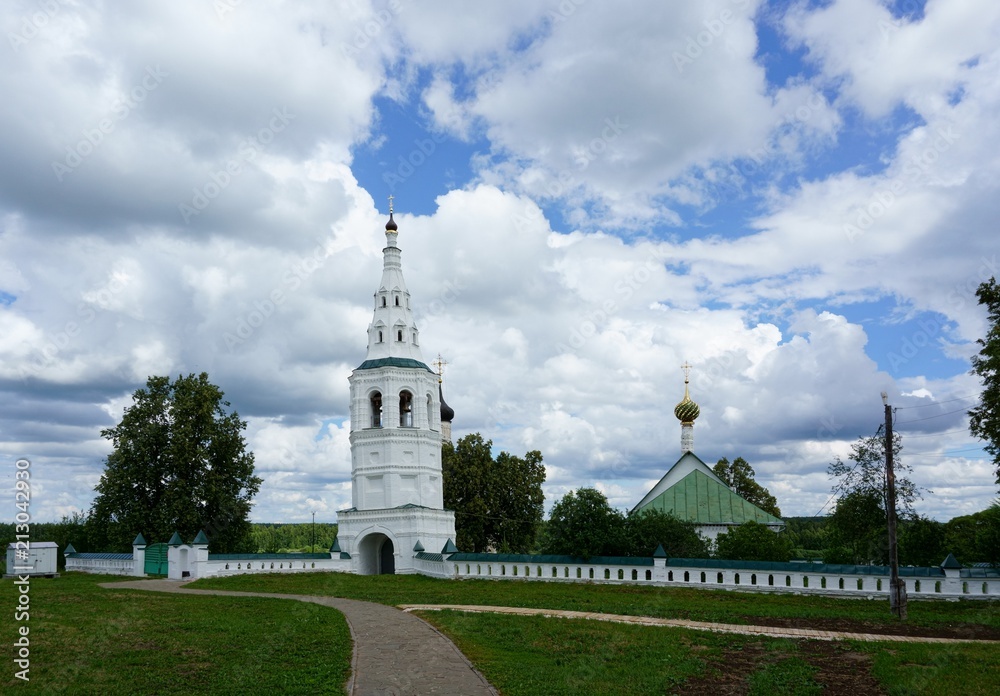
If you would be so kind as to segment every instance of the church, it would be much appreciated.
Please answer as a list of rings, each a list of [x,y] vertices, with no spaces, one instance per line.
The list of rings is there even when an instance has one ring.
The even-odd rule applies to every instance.
[[[403,277],[397,224],[393,219],[390,200],[390,217],[385,227],[386,240],[381,281],[374,295],[373,319],[369,326],[366,358],[350,375],[350,439],[352,462],[352,507],[338,512],[338,543],[343,557],[350,557],[352,571],[361,574],[414,573],[414,553],[428,549],[439,553],[455,539],[454,511],[444,510],[441,450],[442,437],[450,438],[450,422],[454,413],[443,401],[439,376],[425,363],[411,305],[411,298]]]
[[[491,553],[463,553],[455,547],[455,514],[443,506],[442,441],[449,438],[454,411],[444,403],[440,376],[425,363],[402,269],[397,226],[390,204],[381,280],[374,297],[365,358],[350,376],[350,441],[352,457],[352,507],[338,512],[339,533],[328,553],[293,553],[209,554],[205,531],[185,543],[176,532],[169,542],[148,545],[140,533],[135,539],[132,554],[78,553],[69,545],[65,551],[67,570],[141,577],[165,573],[174,580],[253,573],[347,572],[357,574],[418,574],[444,579],[489,578],[539,581],[628,583],[766,592],[810,593],[873,598],[888,595],[889,567],[672,558],[660,546],[647,557],[593,557]],[[694,452],[693,426],[701,411],[689,394],[689,367],[685,365],[685,392],[674,413],[681,425],[681,456],[631,511],[661,510],[693,523],[702,536],[714,541],[719,534],[751,519],[779,532],[784,523],[737,495]],[[994,598],[1000,595],[1000,571],[962,567],[950,554],[940,566],[900,568],[909,596],[935,598]]]
[[[390,203],[381,281],[373,297],[373,317],[368,329],[366,358],[350,375],[350,439],[352,458],[352,508],[338,512],[338,550],[350,563],[353,572],[363,574],[413,573],[416,554],[454,552],[455,513],[444,509],[441,451],[442,438],[449,439],[453,412],[444,401],[439,376],[424,362],[408,289],[403,277],[397,227]],[[694,523],[699,534],[711,541],[730,527],[754,520],[780,532],[783,522],[735,494],[693,451],[693,425],[701,410],[688,394],[689,366],[685,365],[685,393],[674,412],[681,424],[681,456],[631,511],[660,510]]]
[[[656,510],[672,514],[680,519],[693,523],[701,536],[714,543],[718,535],[735,526],[751,521],[761,523],[777,533],[785,527],[783,521],[746,500],[731,489],[693,451],[693,432],[694,422],[700,414],[700,407],[689,397],[689,365],[685,364],[685,388],[683,400],[675,406],[674,414],[681,424],[681,456],[657,483],[629,513],[633,514],[645,510]]]

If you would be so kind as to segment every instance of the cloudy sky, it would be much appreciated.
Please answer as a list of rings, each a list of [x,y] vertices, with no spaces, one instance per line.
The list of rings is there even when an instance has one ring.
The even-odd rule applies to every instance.
[[[10,484],[17,457],[32,460],[34,519],[46,520],[89,507],[109,446],[99,431],[115,424],[147,376],[207,372],[248,424],[247,438],[264,481],[252,517],[257,521],[331,520],[351,502],[347,375],[363,360],[390,193],[426,358],[445,357],[445,397],[456,411],[455,436],[480,431],[499,451],[543,451],[549,504],[573,487],[597,486],[620,508],[630,508],[679,456],[680,428],[672,412],[683,393],[682,363],[691,362],[691,395],[701,406],[694,451],[706,461],[744,456],[787,515],[813,515],[829,507],[828,463],[859,437],[874,434],[882,418],[881,390],[889,393],[914,481],[928,489],[918,511],[941,520],[983,509],[997,494],[990,463],[968,431],[966,413],[981,389],[967,362],[987,326],[974,289],[997,271],[1000,163],[1000,5],[988,0],[833,0],[827,2],[516,0],[480,4],[408,0],[252,3],[230,0],[108,4],[94,0],[22,0],[0,5],[5,46],[0,47],[0,449]]]

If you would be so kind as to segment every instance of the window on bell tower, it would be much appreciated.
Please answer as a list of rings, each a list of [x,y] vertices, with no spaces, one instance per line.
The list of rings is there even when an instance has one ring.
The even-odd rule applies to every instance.
[[[381,393],[376,391],[370,397],[371,419],[371,427],[376,428],[382,428],[382,397]]]
[[[413,399],[412,394],[408,391],[404,390],[400,392],[399,404],[400,420],[400,427],[413,427]]]

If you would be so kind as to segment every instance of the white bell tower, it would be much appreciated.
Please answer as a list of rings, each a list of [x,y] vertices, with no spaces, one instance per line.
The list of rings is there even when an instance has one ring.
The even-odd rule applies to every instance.
[[[443,509],[441,406],[438,376],[423,361],[419,337],[402,272],[397,226],[393,219],[390,196],[390,218],[385,228],[387,241],[381,282],[374,296],[374,315],[368,330],[367,358],[350,375],[352,476],[352,508],[338,513],[338,539],[343,552],[350,554],[354,573],[413,573],[414,548],[418,543],[429,552],[437,553],[455,536],[454,513]]]

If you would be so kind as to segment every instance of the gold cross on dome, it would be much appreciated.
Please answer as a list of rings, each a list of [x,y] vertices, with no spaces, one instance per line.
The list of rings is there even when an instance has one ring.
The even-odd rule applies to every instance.
[[[448,364],[442,357],[439,353],[437,359],[432,363],[437,367],[439,379],[439,382],[443,374],[443,367]]]
[[[394,197],[391,193],[388,197],[389,205],[389,212],[391,216],[393,212],[393,199]]]
[[[686,362],[681,366],[684,372],[685,376],[685,383],[689,383],[689,377],[690,371],[693,366]]]

